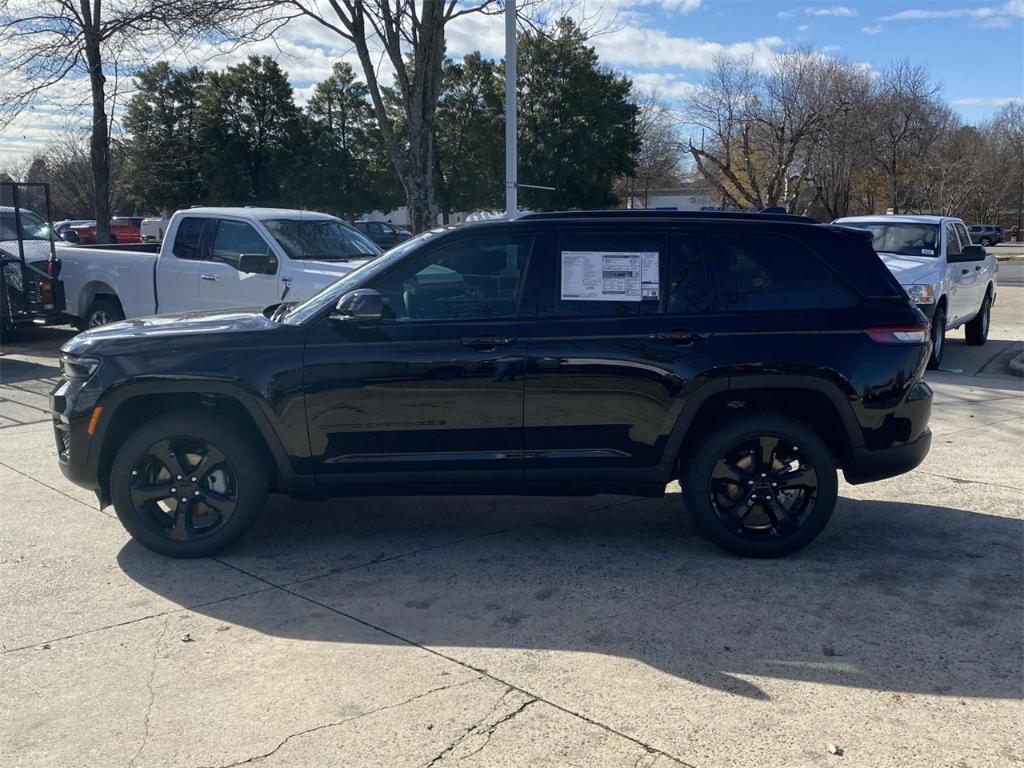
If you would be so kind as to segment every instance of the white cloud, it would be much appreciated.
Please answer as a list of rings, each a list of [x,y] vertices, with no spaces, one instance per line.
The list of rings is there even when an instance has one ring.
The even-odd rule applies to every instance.
[[[945,19],[960,19],[965,18],[979,20],[1002,18],[1009,20],[1013,18],[1024,18],[1024,0],[1009,0],[999,6],[985,6],[973,8],[921,9],[912,9],[901,11],[891,15],[880,17],[878,21],[903,21]]]
[[[792,18],[797,17],[798,11],[794,9],[790,9],[792,10],[781,11],[777,13],[777,17],[781,19]]]
[[[826,7],[806,7],[804,10],[806,14],[814,16],[851,17],[857,16],[858,12],[854,9],[841,5]]]
[[[802,24],[797,27],[797,31],[800,32],[807,32],[810,28],[810,26],[806,24]]]
[[[639,92],[656,94],[668,100],[675,101],[682,101],[690,97],[700,86],[687,81],[672,73],[660,72],[644,72],[631,75],[635,88]]]
[[[673,37],[658,29],[638,27],[634,25],[627,25],[592,40],[603,63],[630,69],[677,67],[685,69],[707,69],[711,67],[715,56],[721,53],[735,57],[752,57],[756,67],[766,68],[775,49],[784,45],[785,41],[779,36],[770,36],[744,42],[725,44],[694,38]]]
[[[954,99],[949,103],[959,106],[984,106],[999,107],[1014,103],[1024,103],[1024,97],[964,97],[966,98]]]
[[[885,28],[881,25],[873,25],[871,26],[865,26],[861,28],[862,32],[868,35],[876,35],[882,32]]]

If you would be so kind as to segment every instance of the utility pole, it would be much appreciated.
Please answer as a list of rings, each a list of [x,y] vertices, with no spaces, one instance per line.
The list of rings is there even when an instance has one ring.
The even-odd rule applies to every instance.
[[[505,0],[505,110],[506,114],[505,137],[505,168],[506,172],[505,193],[506,215],[510,219],[515,217],[518,210],[517,193],[518,189],[517,172],[517,125],[516,58],[517,44],[516,35],[517,29],[516,0]]]

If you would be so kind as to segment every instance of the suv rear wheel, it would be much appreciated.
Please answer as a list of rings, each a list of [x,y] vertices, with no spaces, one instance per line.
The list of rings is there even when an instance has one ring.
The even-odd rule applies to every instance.
[[[127,531],[144,546],[163,555],[182,558],[210,556],[236,541],[253,525],[263,508],[267,493],[267,473],[264,461],[258,450],[227,423],[190,412],[181,412],[160,417],[147,423],[131,434],[117,454],[111,468],[110,491],[116,513]]]
[[[696,524],[714,543],[730,553],[751,557],[777,557],[797,551],[808,544],[824,529],[836,505],[838,482],[833,454],[813,430],[789,416],[775,413],[762,413],[732,418],[718,425],[701,439],[696,453],[684,468],[681,478],[686,505]]]

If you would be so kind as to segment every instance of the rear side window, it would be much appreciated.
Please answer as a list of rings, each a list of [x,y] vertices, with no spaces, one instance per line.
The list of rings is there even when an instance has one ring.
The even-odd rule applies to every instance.
[[[173,254],[178,258],[194,260],[201,259],[200,244],[204,226],[204,219],[195,217],[185,217],[179,223],[172,249]]]
[[[793,310],[840,308],[849,307],[856,302],[857,296],[808,249],[797,241],[778,236],[725,235],[712,238],[713,261],[721,291],[722,308],[727,311]]]
[[[672,250],[669,263],[667,291],[667,313],[672,314],[691,314],[708,312],[711,308],[708,277],[704,260],[701,251],[700,238],[695,235],[675,235],[672,240]]]

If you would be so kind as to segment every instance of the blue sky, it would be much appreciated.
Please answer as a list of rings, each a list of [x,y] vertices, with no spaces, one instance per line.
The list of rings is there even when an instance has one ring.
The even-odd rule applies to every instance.
[[[604,63],[631,75],[639,90],[657,91],[665,101],[676,104],[702,82],[715,54],[721,51],[752,58],[763,65],[774,52],[805,44],[878,70],[901,57],[927,66],[943,90],[943,96],[970,123],[982,122],[1010,100],[1024,100],[1024,0],[864,0],[784,2],[780,0],[547,0],[546,9],[553,12],[566,5],[587,18],[591,27],[605,30],[592,40]],[[304,102],[338,59],[348,60],[360,72],[359,62],[348,43],[315,22],[305,19],[290,23],[269,40],[222,55],[202,47],[179,53],[180,61],[189,60],[220,69],[253,53],[274,56],[290,77],[298,102]],[[39,151],[62,130],[82,124],[87,113],[81,106],[88,84],[70,79],[56,88],[0,136],[0,164]],[[504,27],[501,15],[470,14],[457,19],[447,30],[448,52],[456,58],[478,49],[491,58],[501,58],[504,50]],[[120,103],[127,101],[129,82],[119,83]],[[309,0],[327,9],[327,0]],[[389,72],[381,71],[381,81],[388,82]]]

